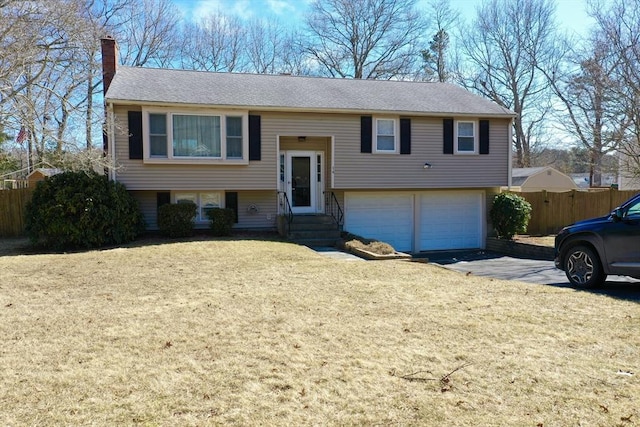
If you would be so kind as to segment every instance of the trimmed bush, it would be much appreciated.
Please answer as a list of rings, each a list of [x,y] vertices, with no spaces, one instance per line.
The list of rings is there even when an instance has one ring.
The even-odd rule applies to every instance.
[[[235,220],[235,212],[233,209],[225,208],[214,208],[207,211],[207,215],[210,220],[210,224],[213,235],[218,236],[227,236],[231,235],[232,228]]]
[[[197,208],[196,204],[191,202],[185,202],[174,204],[165,204],[160,207],[158,213],[158,226],[161,233],[169,237],[185,237],[192,236],[194,227]]]
[[[93,248],[111,244],[120,244],[134,240],[144,229],[144,221],[135,199],[128,193],[123,185],[117,182],[109,181],[107,177],[93,172],[65,172],[39,182],[25,211],[25,228],[28,236],[34,244],[41,244],[45,247],[56,250],[72,248]]]
[[[529,202],[519,195],[505,192],[495,196],[490,213],[491,220],[499,238],[502,239],[511,240],[515,234],[526,232],[531,215],[532,208]]]

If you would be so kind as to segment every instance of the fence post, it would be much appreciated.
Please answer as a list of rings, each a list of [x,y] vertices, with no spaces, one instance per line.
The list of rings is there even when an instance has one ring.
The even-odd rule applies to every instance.
[[[614,200],[617,200],[618,198],[616,193],[614,192],[618,191],[614,188],[610,188],[609,191],[609,212],[611,212],[616,206],[617,208],[617,204],[616,202],[614,207]]]
[[[575,223],[577,220],[575,204],[576,200],[576,196],[577,190],[573,189],[572,191],[571,189],[571,219],[570,223]]]

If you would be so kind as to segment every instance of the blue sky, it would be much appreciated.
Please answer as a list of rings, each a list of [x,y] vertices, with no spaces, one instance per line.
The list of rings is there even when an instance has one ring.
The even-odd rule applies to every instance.
[[[264,18],[277,20],[286,25],[292,27],[299,25],[303,20],[311,0],[173,0],[187,18],[203,16],[210,12],[219,10],[245,19]],[[592,21],[586,13],[586,0],[557,0],[556,16],[559,25],[564,29],[580,34],[585,35]],[[475,12],[476,7],[482,0],[450,0],[452,8],[459,10],[464,20],[471,20]],[[418,0],[419,7],[427,11],[426,0]]]

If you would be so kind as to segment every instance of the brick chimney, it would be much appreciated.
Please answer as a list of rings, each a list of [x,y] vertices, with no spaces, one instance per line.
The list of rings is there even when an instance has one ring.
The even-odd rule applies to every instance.
[[[103,74],[103,94],[106,94],[116,72],[118,53],[117,41],[112,36],[107,36],[101,39],[102,62]]]

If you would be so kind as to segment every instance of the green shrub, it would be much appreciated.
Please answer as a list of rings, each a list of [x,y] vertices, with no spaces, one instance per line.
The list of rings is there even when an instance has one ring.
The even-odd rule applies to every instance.
[[[499,238],[508,240],[512,239],[515,234],[527,232],[526,231],[531,215],[531,205],[521,196],[511,193],[504,192],[498,195],[494,198],[490,215],[491,220]]]
[[[216,236],[227,236],[231,235],[232,228],[235,220],[235,212],[233,209],[225,208],[214,208],[207,211],[207,215],[211,222],[210,222],[212,233]]]
[[[58,250],[70,248],[92,248],[110,244],[119,244],[134,240],[144,229],[144,221],[135,199],[128,193],[124,185],[110,180],[106,177],[92,172],[65,172],[39,182],[25,211],[25,226],[27,234],[33,243],[37,243],[51,249]]]
[[[159,208],[158,215],[158,226],[161,233],[169,237],[187,237],[193,235],[193,232],[197,207],[195,203],[189,202],[184,203],[170,204],[163,205]]]

